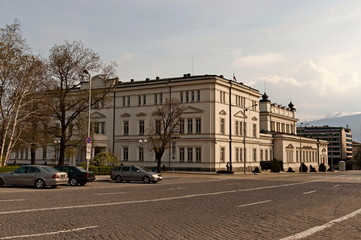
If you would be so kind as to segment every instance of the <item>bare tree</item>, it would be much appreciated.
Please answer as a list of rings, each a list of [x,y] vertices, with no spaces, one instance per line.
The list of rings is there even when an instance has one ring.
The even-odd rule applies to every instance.
[[[39,100],[35,97],[34,92],[39,91],[43,85],[45,65],[40,58],[30,53],[30,49],[26,44],[20,32],[20,23],[16,20],[14,24],[8,25],[4,28],[0,28],[0,125],[0,158],[1,166],[6,165],[13,148],[17,141],[22,131],[21,124],[34,114],[34,111],[29,111],[29,106]]]
[[[66,41],[63,45],[55,45],[50,51],[48,63],[49,74],[53,83],[49,85],[49,93],[53,100],[49,102],[53,113],[52,115],[57,122],[53,127],[55,137],[59,139],[60,143],[59,150],[59,164],[64,164],[64,161],[66,148],[72,146],[70,139],[74,135],[71,130],[77,120],[78,116],[83,112],[88,110],[89,106],[88,101],[88,90],[80,88],[81,83],[85,81],[91,81],[90,73],[98,73],[97,77],[103,80],[102,86],[97,86],[97,89],[92,89],[92,97],[91,106],[100,102],[112,88],[118,79],[114,77],[116,65],[114,62],[108,65],[102,64],[99,55],[89,48],[85,48],[82,42],[71,42]]]
[[[173,99],[171,100],[167,99],[163,105],[159,105],[154,113],[153,112],[154,119],[151,123],[148,133],[149,135],[149,141],[151,145],[152,150],[154,151],[157,163],[157,172],[161,172],[161,160],[164,153],[166,149],[170,148],[170,144],[172,140],[172,137],[179,133],[179,126],[181,118],[184,108],[181,103],[177,100]]]

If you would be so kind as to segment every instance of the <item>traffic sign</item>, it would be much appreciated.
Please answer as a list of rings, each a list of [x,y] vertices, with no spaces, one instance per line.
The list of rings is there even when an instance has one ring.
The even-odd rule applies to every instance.
[[[86,143],[92,143],[92,139],[89,137],[86,138]]]

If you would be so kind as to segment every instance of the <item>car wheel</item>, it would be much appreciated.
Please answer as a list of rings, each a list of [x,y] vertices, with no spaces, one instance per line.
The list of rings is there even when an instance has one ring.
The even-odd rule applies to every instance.
[[[74,186],[78,185],[78,180],[76,178],[72,178],[69,180],[69,184],[72,186]]]
[[[146,183],[150,183],[150,178],[148,176],[144,176],[143,178],[143,182]]]
[[[0,178],[0,187],[3,187],[4,186],[4,182],[3,179]]]
[[[115,177],[115,181],[118,183],[121,183],[122,181],[122,177],[118,175],[118,176]]]
[[[45,181],[41,179],[37,179],[34,184],[34,185],[37,189],[41,189],[46,187]]]

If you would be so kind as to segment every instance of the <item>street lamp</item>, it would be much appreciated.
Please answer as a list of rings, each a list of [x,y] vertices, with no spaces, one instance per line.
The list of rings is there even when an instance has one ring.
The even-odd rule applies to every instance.
[[[88,136],[86,144],[86,164],[87,162],[86,170],[89,171],[89,164],[91,157],[91,136],[90,138],[91,132],[91,113],[90,115],[91,107],[91,75],[88,70],[84,69],[83,72],[85,74],[88,76],[89,84],[89,92],[88,109]]]
[[[140,146],[142,146],[142,157],[140,158],[140,155],[139,157],[140,159],[138,160],[142,160],[143,162],[144,168],[145,166],[144,151],[143,146],[147,144],[147,139],[140,139],[139,142]]]
[[[253,105],[248,107],[244,109],[241,109],[243,113],[244,118],[243,119],[243,146],[244,146],[243,151],[244,159],[243,157],[244,165],[244,174],[246,174],[246,125],[245,127],[246,119],[246,111],[250,110],[249,109],[257,106],[257,104],[255,104]]]

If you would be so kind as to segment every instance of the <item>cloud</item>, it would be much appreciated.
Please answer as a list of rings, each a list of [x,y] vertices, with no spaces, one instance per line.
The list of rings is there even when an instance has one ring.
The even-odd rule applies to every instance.
[[[287,62],[287,58],[282,54],[278,53],[265,53],[267,54],[259,55],[251,55],[239,58],[235,60],[234,61],[232,65],[237,66],[258,67],[267,66],[278,64],[282,64],[286,62]]]

